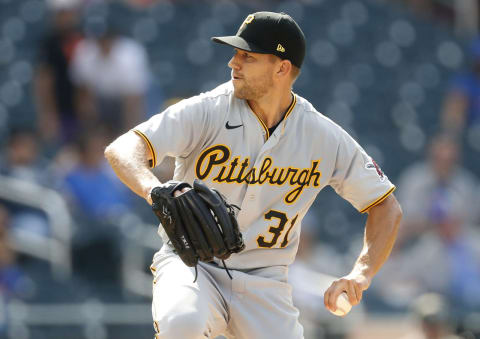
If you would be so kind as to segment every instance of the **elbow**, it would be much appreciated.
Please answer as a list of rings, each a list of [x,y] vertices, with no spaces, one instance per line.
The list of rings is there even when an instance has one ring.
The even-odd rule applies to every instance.
[[[104,157],[108,160],[112,155],[112,144],[110,144],[105,148],[104,153]]]
[[[108,161],[110,164],[116,158],[115,143],[116,142],[113,142],[107,146],[104,151],[104,156]]]
[[[395,211],[396,221],[398,225],[401,221],[403,217],[403,211],[399,202],[395,199],[396,204],[395,209]]]
[[[104,156],[113,167],[119,163],[124,162],[128,162],[137,159],[138,155],[143,149],[143,140],[134,133],[132,132],[128,132],[120,136],[106,147],[104,151]]]
[[[400,204],[395,197],[393,197],[392,202],[392,206],[391,211],[394,222],[393,224],[395,229],[395,232],[397,232],[400,224],[403,217],[403,211]]]

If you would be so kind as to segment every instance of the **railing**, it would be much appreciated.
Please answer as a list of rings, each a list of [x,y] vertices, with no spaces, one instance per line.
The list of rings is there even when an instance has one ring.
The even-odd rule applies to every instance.
[[[157,233],[157,226],[145,223],[135,215],[128,214],[122,217],[120,228],[126,231],[122,234],[127,240],[122,252],[122,282],[124,290],[135,294],[147,297],[151,297],[152,287],[152,276],[148,271],[146,274],[145,270],[150,265],[154,252],[158,251],[162,245],[161,239]],[[145,256],[149,257],[149,262],[145,262]]]
[[[49,222],[50,228],[50,236],[45,236],[31,233],[24,231],[12,232],[11,239],[13,248],[18,252],[33,256],[50,262],[53,276],[57,279],[62,280],[68,279],[72,274],[71,251],[72,225],[71,217],[67,207],[65,201],[60,194],[53,190],[28,182],[4,176],[0,176],[0,198],[4,200],[37,209],[45,213]]]
[[[110,303],[106,304],[94,299],[90,299],[82,303],[40,304],[28,304],[18,301],[13,301],[9,303],[6,309],[8,324],[8,333],[7,338],[33,338],[32,330],[37,326],[50,329],[53,331],[56,329],[78,327],[77,331],[81,332],[74,335],[75,338],[96,339],[105,339],[110,338],[107,333],[107,326],[124,325],[135,327],[141,326],[146,329],[151,331],[152,335],[147,338],[151,338],[154,332],[152,324],[151,308],[151,304],[146,302],[144,303],[126,304],[122,303]],[[0,337],[4,338],[1,333]]]

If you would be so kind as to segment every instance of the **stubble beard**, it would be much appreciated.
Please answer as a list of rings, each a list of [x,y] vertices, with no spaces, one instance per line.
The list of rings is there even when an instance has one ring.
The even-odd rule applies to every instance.
[[[234,94],[236,98],[247,100],[257,100],[263,97],[273,85],[272,79],[266,77],[259,81],[252,81],[254,85],[247,83],[244,79],[243,83],[236,86],[234,84]]]

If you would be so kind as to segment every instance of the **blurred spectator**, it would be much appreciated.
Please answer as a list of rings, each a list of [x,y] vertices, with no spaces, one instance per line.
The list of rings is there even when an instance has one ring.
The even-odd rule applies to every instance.
[[[104,19],[96,17],[87,21],[86,28],[91,37],[81,42],[75,52],[71,68],[71,72],[74,82],[78,86],[77,99],[77,109],[89,122],[96,122],[109,127],[111,136],[117,136],[140,122],[145,117],[145,96],[147,91],[149,71],[147,53],[141,45],[132,39],[119,35],[110,18]]]
[[[445,299],[440,295],[432,293],[422,295],[415,300],[411,308],[411,313],[413,316],[415,321],[418,325],[418,329],[411,333],[406,334],[402,339],[461,339],[454,334],[454,325],[449,312],[449,306]]]
[[[27,129],[19,129],[11,131],[7,142],[7,146],[0,162],[0,174],[12,177],[17,179],[47,186],[53,186],[53,176],[49,168],[49,161],[40,155],[39,144],[39,139],[37,134],[33,130]]]
[[[78,163],[71,168],[66,174],[64,178],[63,187],[69,199],[77,214],[81,214],[87,219],[93,221],[107,221],[128,211],[132,201],[132,195],[129,191],[116,177],[110,167],[106,163],[103,153],[108,142],[106,132],[104,128],[97,127],[87,131],[80,136],[76,144],[78,155]]]
[[[78,117],[74,107],[74,87],[69,74],[69,67],[75,48],[82,37],[78,29],[78,22],[79,18],[78,11],[79,0],[50,0],[46,1],[52,12],[52,19],[51,26],[39,47],[35,81],[35,95],[37,106],[39,131],[43,140],[48,144],[55,145],[69,140],[76,131],[78,123]]]
[[[10,298],[15,297],[22,297],[28,292],[29,284],[31,288],[31,282],[26,277],[20,268],[15,264],[15,255],[11,247],[8,236],[9,228],[9,216],[6,208],[2,205],[0,205],[0,308],[3,312],[0,312],[0,338],[6,338],[8,320],[7,316],[6,307]]]
[[[112,170],[106,163],[103,154],[107,141],[107,136],[104,128],[96,127],[83,132],[76,143],[77,154],[78,158],[76,164],[66,172],[62,185],[62,189],[70,205],[77,226],[77,230],[74,236],[73,245],[74,270],[86,278],[97,282],[118,283],[121,252],[121,230],[119,226],[123,217],[130,211],[133,200],[133,194],[117,179]]]
[[[10,223],[8,211],[4,206],[0,205],[0,295],[9,297],[14,296],[22,296],[25,292],[25,276],[15,262],[16,261],[14,252],[9,241],[8,233],[9,231],[9,223]]]
[[[406,305],[410,299],[424,292],[436,292],[444,295],[450,300],[455,301],[453,305],[461,309],[480,307],[480,237],[478,228],[471,225],[478,215],[478,207],[475,202],[477,180],[469,172],[460,166],[459,144],[450,136],[445,134],[434,137],[430,145],[427,161],[408,167],[399,181],[399,191],[398,195],[404,211],[404,218],[394,253],[380,274],[378,286],[390,302]]]
[[[399,198],[402,202],[402,206],[405,212],[404,223],[399,236],[399,242],[405,241],[430,229],[441,234],[446,239],[452,239],[465,223],[471,224],[477,220],[478,213],[475,203],[477,179],[474,175],[461,166],[460,146],[453,136],[442,134],[433,137],[428,149],[427,161],[414,164],[405,170],[399,181]]]
[[[0,161],[0,174],[19,180],[24,181],[43,186],[51,187],[55,185],[54,175],[50,168],[49,163],[46,159],[42,157],[39,151],[39,140],[37,135],[34,131],[26,129],[19,129],[11,132],[8,140],[6,149]],[[23,206],[15,204],[9,204],[9,209],[11,213],[11,220],[12,228],[16,230],[22,230],[44,235],[49,233],[49,226],[45,215],[36,210]]]
[[[460,135],[465,130],[473,126],[480,126],[480,38],[478,38],[472,43],[471,52],[473,59],[472,67],[468,71],[456,75],[453,80],[451,87],[446,97],[443,110],[442,123],[444,128]]]

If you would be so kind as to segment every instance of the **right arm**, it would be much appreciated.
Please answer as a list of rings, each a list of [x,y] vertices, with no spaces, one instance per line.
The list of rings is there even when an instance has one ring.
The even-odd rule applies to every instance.
[[[118,177],[122,182],[138,195],[147,200],[148,203],[151,204],[150,192],[155,187],[162,184],[150,170],[150,163],[152,156],[148,147],[143,139],[133,131],[129,131],[122,135],[105,148],[105,156]]]

